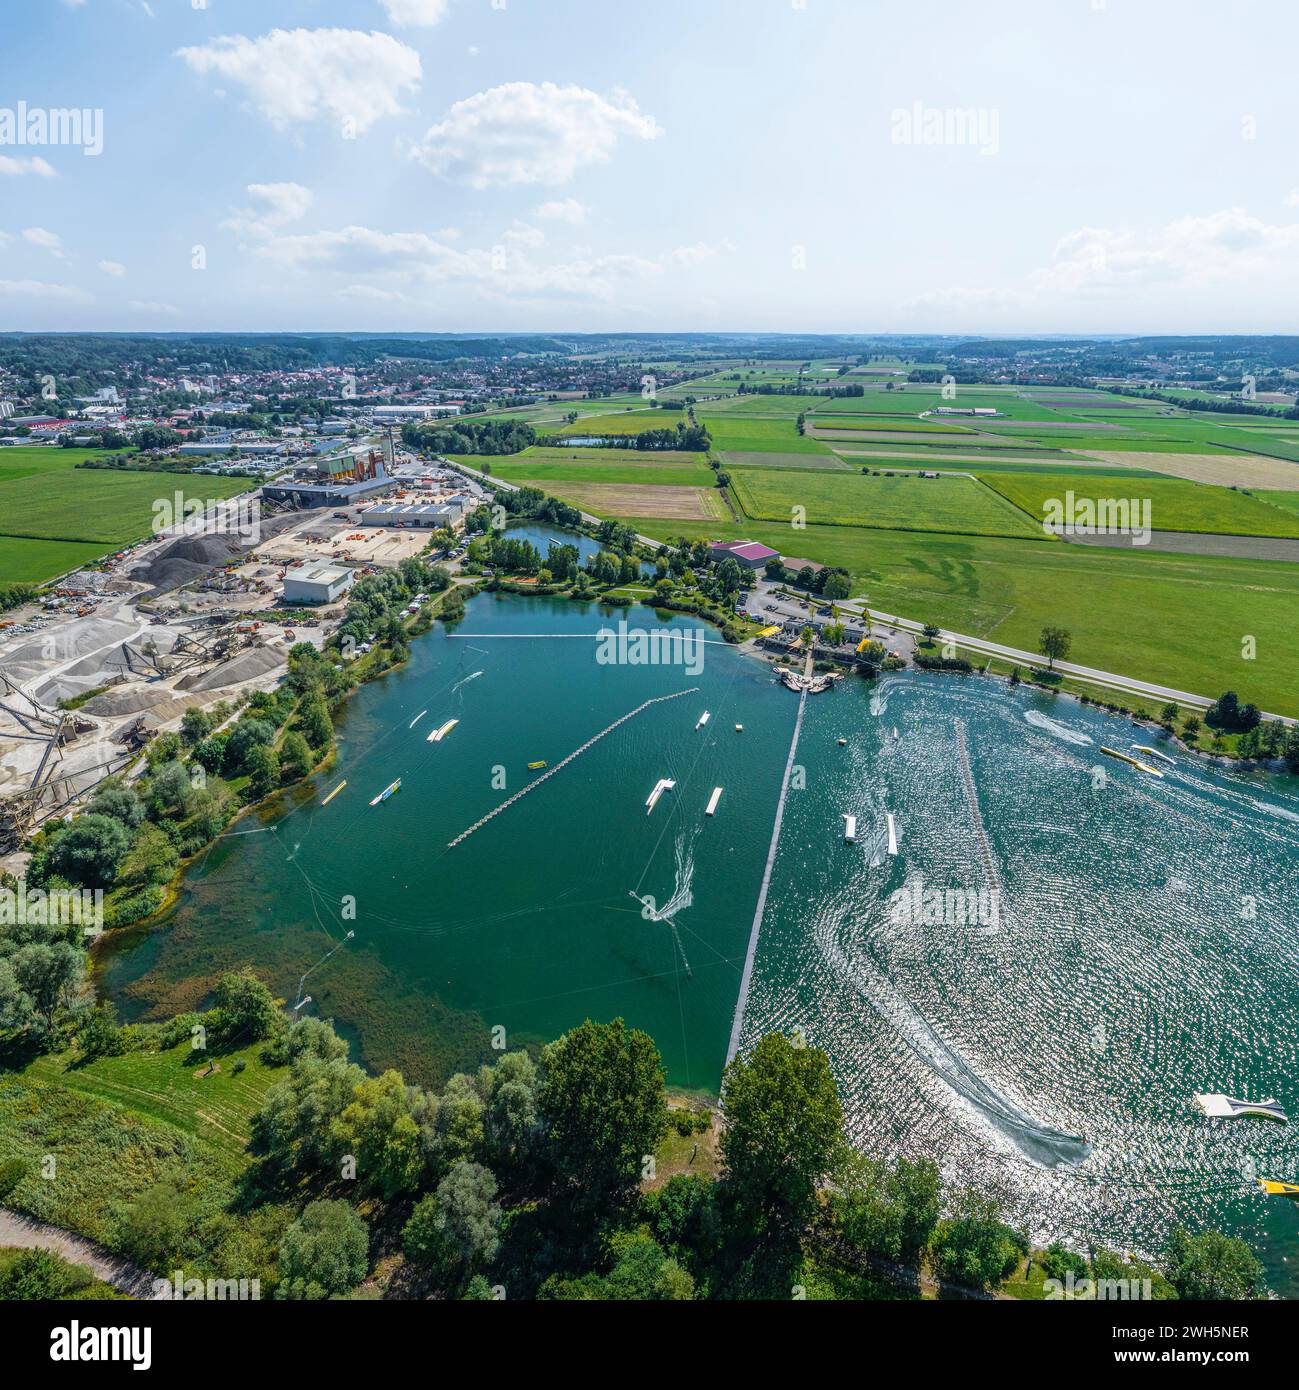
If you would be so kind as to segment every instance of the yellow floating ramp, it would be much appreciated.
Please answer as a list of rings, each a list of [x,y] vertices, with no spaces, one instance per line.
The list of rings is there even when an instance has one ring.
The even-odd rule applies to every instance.
[[[1282,1181],[1259,1178],[1258,1183],[1263,1192],[1269,1195],[1279,1195],[1290,1198],[1299,1198],[1299,1185]]]
[[[345,778],[321,801],[321,806],[326,805],[344,789],[348,785]]]

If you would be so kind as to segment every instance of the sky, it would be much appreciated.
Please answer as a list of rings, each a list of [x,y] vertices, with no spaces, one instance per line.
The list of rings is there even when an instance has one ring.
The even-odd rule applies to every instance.
[[[0,58],[0,330],[1142,333],[1299,332],[1299,84],[1294,77],[1293,8],[1283,0],[929,0],[922,6],[864,0],[262,0],[5,0]],[[83,112],[77,129],[54,112]]]

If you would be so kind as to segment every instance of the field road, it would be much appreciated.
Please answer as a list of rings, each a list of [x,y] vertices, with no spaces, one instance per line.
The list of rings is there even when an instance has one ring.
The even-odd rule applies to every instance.
[[[118,1290],[140,1299],[171,1298],[170,1287],[166,1293],[154,1293],[155,1276],[112,1254],[97,1244],[51,1224],[40,1221],[0,1206],[0,1247],[14,1247],[24,1249],[43,1249],[90,1269],[96,1278],[108,1283]]]

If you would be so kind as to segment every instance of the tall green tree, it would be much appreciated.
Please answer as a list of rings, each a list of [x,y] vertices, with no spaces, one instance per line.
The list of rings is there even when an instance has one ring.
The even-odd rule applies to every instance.
[[[727,1066],[722,1085],[722,1107],[726,1122],[721,1139],[724,1182],[739,1211],[753,1215],[759,1228],[797,1228],[809,1220],[820,1184],[843,1156],[843,1112],[826,1054],[819,1049],[795,1045],[783,1034],[770,1034],[761,1039],[748,1057],[738,1057]]]
[[[652,1155],[666,1128],[665,1069],[653,1040],[646,1033],[628,1028],[621,1017],[603,1025],[589,1020],[544,1049],[539,1107],[546,1130],[550,1161],[559,1182],[579,1205],[593,1206],[628,1195],[640,1179],[645,1158]]]

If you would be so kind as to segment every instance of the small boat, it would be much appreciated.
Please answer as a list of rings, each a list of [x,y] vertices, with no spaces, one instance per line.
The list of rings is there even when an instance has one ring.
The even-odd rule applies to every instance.
[[[544,759],[527,763],[528,770],[539,770],[544,768],[548,765]]]
[[[714,815],[724,788],[719,786],[714,788],[711,796],[706,808],[706,815],[710,816]]]
[[[402,779],[399,777],[387,787],[369,803],[371,807],[379,805],[386,801],[396,792],[400,789]]]
[[[841,747],[847,746],[847,742],[846,738],[839,737],[838,741],[838,745]]]
[[[1213,1118],[1227,1118],[1232,1119],[1249,1117],[1270,1119],[1288,1124],[1288,1117],[1275,1098],[1254,1102],[1237,1099],[1218,1093],[1195,1093],[1195,1099],[1206,1116]]]
[[[1171,766],[1175,766],[1175,760],[1157,749],[1146,745],[1139,745],[1135,744],[1131,746],[1134,751],[1146,754],[1161,760]]]
[[[1129,755],[1102,745],[1100,749],[1101,753],[1126,763],[1149,775],[1162,779],[1164,775],[1162,771]]]
[[[451,719],[445,723],[439,728],[430,733],[427,740],[429,742],[439,742],[457,726],[460,721],[457,719]]]
[[[696,724],[695,729],[697,730],[703,727],[708,723],[710,716],[710,712],[706,709],[700,717]]]
[[[676,784],[674,780],[668,779],[660,779],[647,799],[646,804],[647,815],[654,809],[664,791],[673,789]]]
[[[321,805],[326,805],[344,789],[348,785],[345,778],[322,800]]]
[[[416,723],[428,713],[427,709],[417,714],[408,727],[409,729],[413,729]]]
[[[887,851],[890,856],[896,856],[898,852],[896,828],[894,818],[892,813],[886,813],[888,838],[888,849]]]
[[[1277,1180],[1259,1178],[1257,1181],[1263,1192],[1269,1195],[1278,1195],[1294,1199],[1299,1199],[1299,1184],[1295,1184]]]
[[[851,843],[856,841],[857,820],[856,816],[845,813],[842,817],[845,823],[844,830],[844,838],[846,842]]]

